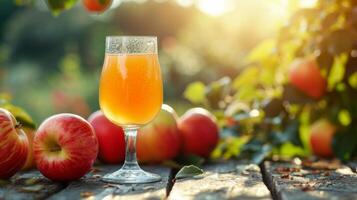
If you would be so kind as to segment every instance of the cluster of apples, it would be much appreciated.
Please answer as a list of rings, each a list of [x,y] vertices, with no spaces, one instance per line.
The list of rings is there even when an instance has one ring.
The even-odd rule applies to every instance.
[[[315,59],[311,58],[299,58],[294,61],[290,66],[289,79],[291,84],[299,90],[308,96],[314,99],[320,99],[325,94],[327,86],[327,79],[323,76]],[[321,157],[332,157],[333,155],[332,144],[333,138],[336,128],[329,120],[325,119],[319,119],[311,125],[310,132],[310,142],[311,148],[314,154]]]
[[[80,178],[90,171],[97,157],[105,163],[114,164],[119,164],[124,161],[125,149],[125,142],[123,129],[108,120],[101,111],[97,111],[90,116],[88,121],[77,115],[65,113],[52,116],[45,120],[37,130],[33,138],[27,136],[13,115],[7,110],[0,108],[0,179],[7,179],[23,168],[26,163],[31,163],[35,161],[37,168],[43,175],[52,180],[57,181],[72,181]],[[195,108],[188,111],[179,119],[174,111],[169,105],[163,105],[162,109],[154,121],[139,130],[137,141],[137,146],[139,161],[149,163],[155,163],[175,158],[179,153],[188,154],[192,154],[207,157],[217,144],[218,140],[218,129],[215,119],[208,111],[201,108]]]
[[[11,177],[22,168],[27,162],[31,163],[34,160],[39,171],[45,176],[56,181],[68,181],[77,179],[85,175],[91,168],[97,156],[98,148],[98,144],[96,136],[92,127],[86,120],[76,115],[70,114],[61,114],[55,115],[47,119],[41,124],[33,138],[27,137],[21,126],[10,112],[0,107],[0,179],[6,179]],[[33,156],[33,160],[29,160],[28,158]]]
[[[164,104],[158,116],[149,124],[139,130],[137,138],[137,152],[138,160],[143,163],[158,163],[167,160],[173,159],[180,154],[193,155],[204,157],[208,157],[218,142],[218,128],[214,116],[206,110],[202,108],[195,108],[188,110],[180,119],[172,107]],[[90,116],[88,121],[92,124],[96,132],[99,144],[99,153],[98,157],[103,163],[114,164],[123,163],[125,156],[125,142],[123,129],[108,120],[101,111],[97,111]]]

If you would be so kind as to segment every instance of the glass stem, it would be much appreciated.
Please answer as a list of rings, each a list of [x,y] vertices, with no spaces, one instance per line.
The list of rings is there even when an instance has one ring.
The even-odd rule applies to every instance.
[[[137,128],[126,128],[124,129],[125,135],[126,147],[126,151],[125,160],[124,164],[122,168],[124,170],[140,170],[140,168],[137,161],[136,148],[136,142],[137,132]]]

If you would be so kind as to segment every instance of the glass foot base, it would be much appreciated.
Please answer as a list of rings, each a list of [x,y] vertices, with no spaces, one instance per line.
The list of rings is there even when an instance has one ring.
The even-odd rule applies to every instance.
[[[143,171],[143,170],[139,168],[140,169],[131,170],[121,169],[117,171],[110,174],[106,174],[102,179],[102,181],[110,183],[117,183],[122,184],[129,183],[127,184],[142,183],[149,183],[161,181],[161,177],[159,175]]]

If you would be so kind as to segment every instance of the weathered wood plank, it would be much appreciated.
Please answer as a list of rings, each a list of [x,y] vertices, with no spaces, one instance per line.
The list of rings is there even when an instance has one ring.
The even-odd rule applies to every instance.
[[[260,172],[260,168],[256,165],[243,164],[242,162],[234,161],[230,161],[226,162],[213,164],[204,167],[204,174],[196,178],[190,179],[177,180],[173,186],[168,199],[173,200],[186,200],[221,199],[271,199],[270,192],[263,182],[262,176]]]
[[[351,171],[351,169],[342,165],[337,167],[337,169],[321,169],[304,167],[300,165],[287,162],[272,162],[268,161],[264,163],[263,172],[265,179],[273,195],[276,199],[289,200],[298,200],[321,199],[357,199],[357,175]]]
[[[53,195],[48,199],[53,200],[57,200],[78,199],[82,198],[93,199],[114,199],[118,200],[123,199],[127,200],[134,199],[162,199],[166,197],[166,188],[168,181],[170,173],[170,169],[160,166],[147,166],[142,168],[145,170],[162,175],[162,181],[156,183],[144,184],[127,184],[123,185],[119,184],[110,184],[102,182],[101,178],[104,174],[113,172],[121,167],[119,166],[101,166],[96,168],[98,172],[91,173],[81,180],[70,183],[67,187],[58,193]]]
[[[42,176],[39,171],[31,171],[27,172],[22,172],[18,174],[11,178],[9,183],[3,183],[0,188],[0,200],[22,200],[43,199],[49,196],[54,193],[59,191],[65,187],[65,185],[60,183],[56,183],[49,180]]]

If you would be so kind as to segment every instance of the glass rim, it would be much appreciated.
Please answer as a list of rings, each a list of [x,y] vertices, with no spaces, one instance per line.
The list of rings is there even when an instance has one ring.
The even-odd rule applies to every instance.
[[[157,36],[150,36],[142,35],[144,36],[136,35],[122,35],[124,36],[116,35],[110,35],[105,37],[107,38],[105,39],[116,39],[127,38],[146,39],[156,39],[157,41]]]

